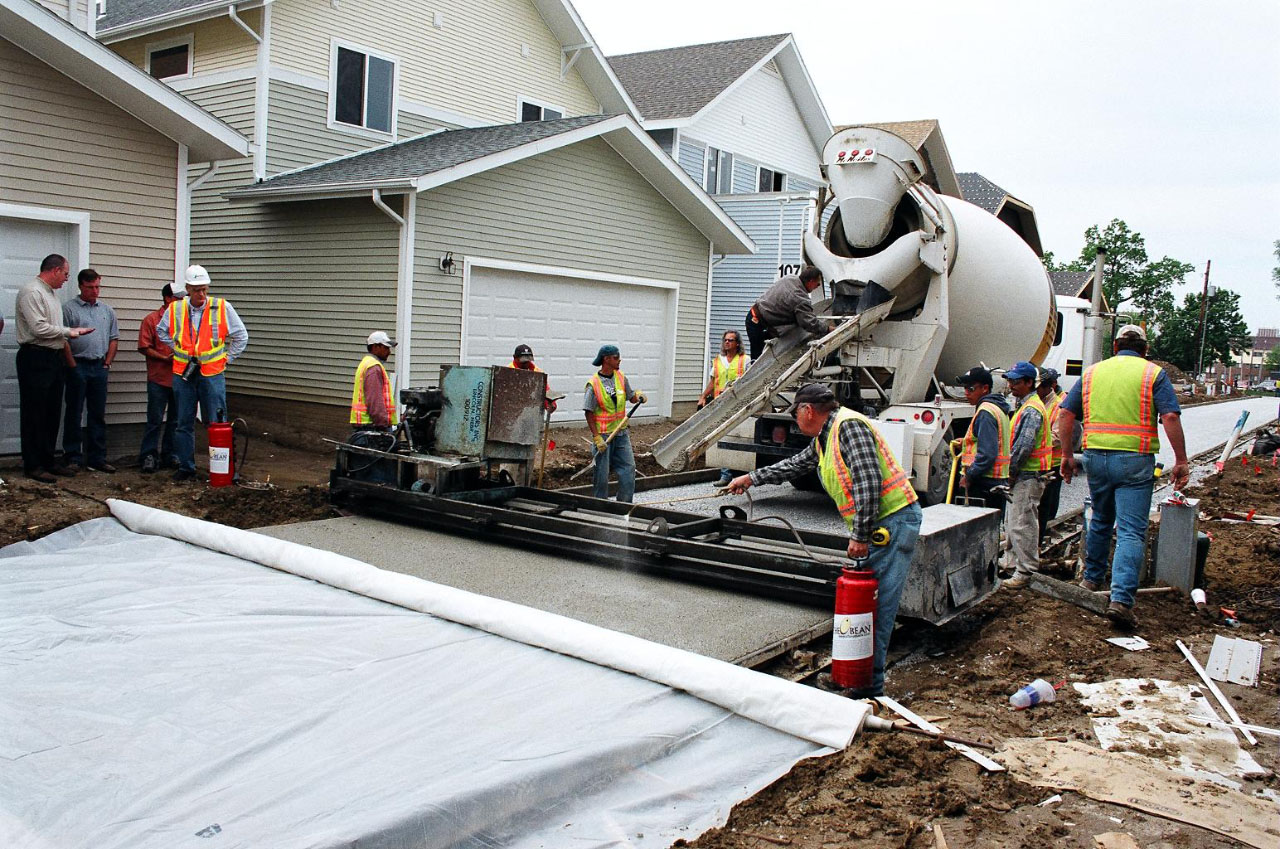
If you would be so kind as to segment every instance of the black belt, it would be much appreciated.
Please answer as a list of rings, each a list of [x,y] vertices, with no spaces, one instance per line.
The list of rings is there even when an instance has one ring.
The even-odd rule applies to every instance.
[[[101,364],[105,362],[105,357],[96,358],[74,357],[77,362],[89,364]]]

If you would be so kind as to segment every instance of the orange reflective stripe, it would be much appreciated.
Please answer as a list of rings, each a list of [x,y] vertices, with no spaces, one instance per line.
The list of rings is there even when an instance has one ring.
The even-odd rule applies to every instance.
[[[613,377],[615,393],[612,403],[604,391],[603,383],[599,373],[594,374],[587,384],[595,396],[597,407],[594,418],[604,434],[616,430],[626,415],[625,377],[620,370],[615,370]]]

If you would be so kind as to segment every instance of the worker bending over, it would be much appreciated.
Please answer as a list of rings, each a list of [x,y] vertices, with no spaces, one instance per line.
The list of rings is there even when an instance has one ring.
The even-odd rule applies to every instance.
[[[1052,446],[1049,414],[1035,389],[1039,377],[1036,366],[1022,360],[1005,372],[1010,391],[1019,403],[1011,423],[1012,435],[1009,464],[1010,470],[1011,498],[1007,513],[1006,528],[1015,573],[1004,585],[1013,589],[1026,586],[1032,573],[1039,571],[1039,507],[1047,479],[1052,469]]]
[[[815,266],[805,266],[798,275],[789,275],[780,278],[772,284],[750,309],[745,319],[751,359],[756,361],[762,353],[767,339],[774,338],[793,325],[798,325],[811,336],[819,336],[826,332],[826,325],[816,317],[810,293],[823,285],[822,273]]]
[[[358,365],[355,375],[350,415],[350,422],[354,430],[389,430],[394,428],[398,422],[393,390],[385,366],[396,344],[384,331],[374,331],[367,339],[367,353]]]
[[[725,330],[722,334],[721,352],[712,361],[707,383],[697,403],[697,408],[701,409],[714,398],[718,397],[745,372],[751,361],[742,351],[740,334],[734,330]],[[725,486],[733,477],[733,470],[726,468],[722,470],[717,486]]]
[[[1160,450],[1156,418],[1163,424],[1175,457],[1171,473],[1175,491],[1187,485],[1189,470],[1178,402],[1166,372],[1145,359],[1147,344],[1145,331],[1137,325],[1122,326],[1113,344],[1114,357],[1089,367],[1060,407],[1059,438],[1069,446],[1077,417],[1083,421],[1084,468],[1093,505],[1085,543],[1085,568],[1081,586],[1090,591],[1102,589],[1114,526],[1117,538],[1111,565],[1110,602],[1106,616],[1119,626],[1131,628],[1138,624],[1133,611],[1143,556],[1154,482],[1155,455]],[[1073,454],[1065,451],[1060,470],[1065,482],[1071,482],[1077,467]]]
[[[1007,406],[1003,396],[993,393],[993,379],[990,371],[980,366],[976,366],[956,379],[963,387],[966,401],[978,408],[963,439],[960,461],[964,469],[960,484],[967,494],[967,500],[980,499],[987,507],[999,507],[1000,501],[991,494],[994,487],[1007,484],[1009,475],[1010,429]]]
[[[839,405],[830,387],[814,383],[800,388],[791,410],[801,432],[814,439],[805,449],[785,460],[734,479],[729,485],[730,491],[741,494],[754,485],[787,482],[816,470],[824,487],[849,528],[848,557],[864,561],[879,582],[875,617],[872,684],[867,690],[854,693],[854,697],[882,696],[888,645],[922,521],[922,511],[905,472],[869,418]],[[880,527],[889,534],[885,545],[871,545],[872,534]]]
[[[593,459],[595,464],[593,497],[608,499],[608,480],[611,469],[619,480],[617,501],[629,503],[634,501],[635,481],[635,464],[628,431],[627,401],[641,404],[647,400],[644,394],[633,389],[619,367],[621,359],[619,347],[608,344],[601,346],[593,364],[600,370],[587,381],[584,394],[583,409],[593,443]]]

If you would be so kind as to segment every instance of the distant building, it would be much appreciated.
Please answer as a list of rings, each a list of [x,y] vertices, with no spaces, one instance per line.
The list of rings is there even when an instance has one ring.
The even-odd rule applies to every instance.
[[[1232,351],[1233,365],[1229,367],[1220,362],[1214,364],[1208,371],[1208,379],[1246,386],[1253,385],[1270,376],[1263,364],[1269,352],[1280,343],[1280,328],[1259,328],[1252,338],[1248,349]]]

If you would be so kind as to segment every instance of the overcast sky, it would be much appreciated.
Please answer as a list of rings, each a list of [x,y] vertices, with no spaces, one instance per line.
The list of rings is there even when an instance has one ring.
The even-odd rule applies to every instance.
[[[978,171],[1035,208],[1044,246],[1062,260],[1078,256],[1086,227],[1120,218],[1144,236],[1152,260],[1167,255],[1197,266],[1184,290],[1199,286],[1206,260],[1213,260],[1211,281],[1241,293],[1242,310],[1251,328],[1280,326],[1280,306],[1271,278],[1274,241],[1280,237],[1280,6],[1276,0],[1216,3],[1175,0],[1093,0],[882,3],[718,0],[650,0],[637,4],[606,0],[572,0],[605,55],[787,32],[792,32],[833,124],[938,118],[957,171]]]

